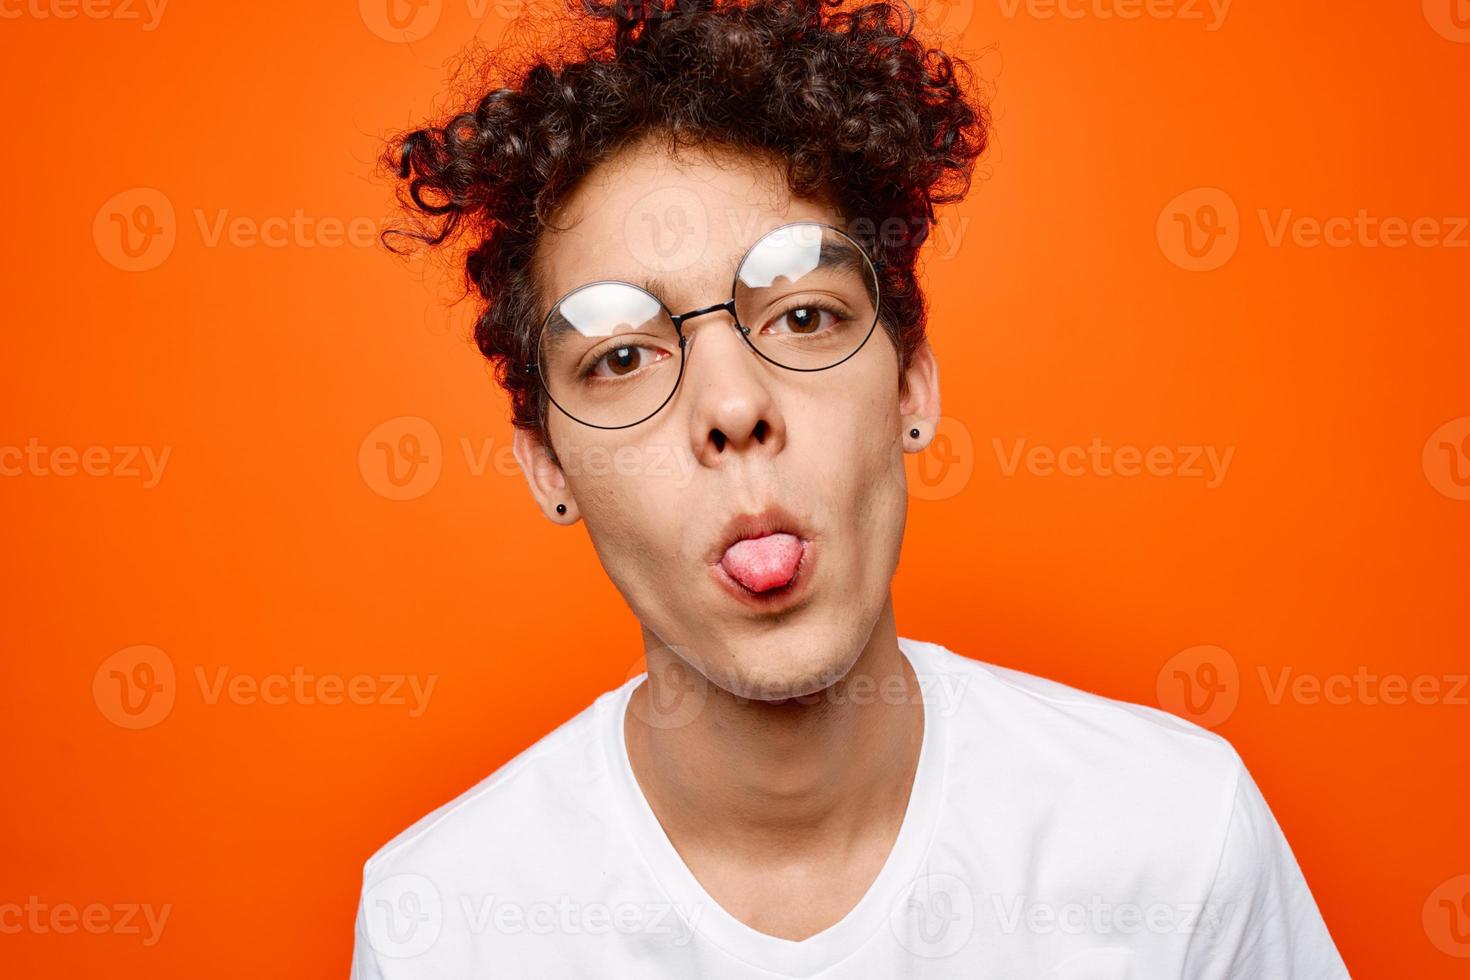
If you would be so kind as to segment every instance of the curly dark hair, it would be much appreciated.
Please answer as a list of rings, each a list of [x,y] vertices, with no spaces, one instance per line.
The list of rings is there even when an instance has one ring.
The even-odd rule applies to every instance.
[[[532,357],[543,312],[532,259],[549,217],[584,175],[622,148],[647,137],[667,137],[671,153],[683,145],[720,146],[781,161],[794,196],[832,202],[848,223],[845,230],[882,262],[880,317],[899,354],[900,375],[924,337],[928,310],[914,269],[920,248],[935,220],[934,206],[963,199],[989,136],[989,107],[975,92],[969,65],[914,36],[915,13],[905,0],[882,0],[844,9],[845,0],[611,0],[568,0],[569,22],[558,26],[559,51],[538,42],[533,52],[512,69],[487,60],[463,109],[442,122],[395,136],[384,155],[410,222],[383,235],[388,247],[445,244],[467,228],[474,239],[464,260],[465,284],[484,300],[473,338],[511,399],[514,426],[535,431],[550,450],[545,392],[524,366]]]

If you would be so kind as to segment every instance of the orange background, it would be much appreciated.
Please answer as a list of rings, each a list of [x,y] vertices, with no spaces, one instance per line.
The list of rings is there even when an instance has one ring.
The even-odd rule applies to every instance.
[[[36,16],[74,9],[64,0],[6,0],[0,27],[7,149],[2,446],[169,448],[163,478],[55,475],[30,465],[2,478],[5,685],[0,690],[8,805],[0,816],[0,902],[171,906],[160,942],[119,934],[0,933],[0,971],[9,976],[345,976],[362,860],[401,828],[481,778],[635,669],[639,634],[580,529],[559,530],[539,517],[509,463],[507,407],[466,338],[470,315],[439,267],[301,231],[278,247],[210,236],[222,218],[271,231],[270,217],[375,224],[388,214],[388,187],[371,170],[381,137],[435,112],[451,61],[473,35],[494,45],[509,13],[468,0],[428,0],[431,29],[409,44],[380,36],[385,2],[168,4],[155,29],[123,18]],[[1000,0],[927,9],[994,90],[995,143],[969,201],[942,212],[925,267],[944,388],[944,439],[916,466],[905,554],[894,592],[901,633],[1122,699],[1167,702],[1175,654],[1211,644],[1238,669],[1230,714],[1214,726],[1238,747],[1276,812],[1354,976],[1464,977],[1469,953],[1429,897],[1466,891],[1469,705],[1271,698],[1258,674],[1453,676],[1470,670],[1465,619],[1470,507],[1454,478],[1470,471],[1466,240],[1457,247],[1270,244],[1279,215],[1435,218],[1444,237],[1470,209],[1470,47],[1443,5],[1235,2],[1215,31],[1203,4],[1180,16],[1107,17],[1113,0],[1073,0],[1077,18]],[[262,677],[299,667],[316,676],[413,674],[436,681],[426,712],[385,704],[208,702],[195,674]],[[1235,447],[1225,479],[1003,472],[1014,442],[1057,447]],[[160,649],[177,672],[168,715],[137,731],[117,725],[101,664],[140,643]],[[391,500],[363,442],[381,422],[421,417],[441,439],[438,480],[411,500]],[[1239,212],[1218,247],[1236,249],[1217,269],[1195,272],[1168,229],[1205,219],[1195,188],[1219,188]],[[150,269],[126,272],[118,221],[173,231],[174,248]],[[1425,443],[1446,422],[1453,451]]]

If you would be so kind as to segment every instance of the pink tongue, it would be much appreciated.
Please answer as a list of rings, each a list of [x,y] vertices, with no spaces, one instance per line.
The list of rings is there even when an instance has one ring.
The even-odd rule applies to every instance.
[[[786,585],[794,576],[804,547],[797,537],[788,533],[777,533],[762,537],[738,541],[727,549],[721,561],[722,566],[730,576],[753,592],[760,592]]]

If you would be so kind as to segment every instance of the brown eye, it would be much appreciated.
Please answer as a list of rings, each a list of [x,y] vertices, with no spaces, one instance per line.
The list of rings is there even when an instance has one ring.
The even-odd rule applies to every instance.
[[[625,374],[637,369],[641,361],[637,348],[629,347],[623,347],[610,352],[605,358],[609,368],[614,374]]]
[[[786,314],[791,329],[795,332],[808,333],[820,327],[820,312],[811,308],[802,307],[791,311]]]
[[[595,361],[587,371],[587,376],[594,379],[611,380],[631,375],[667,357],[665,353],[652,348],[634,345],[625,345],[610,350]]]
[[[826,324],[829,328],[842,318],[836,312],[813,305],[806,305],[792,308],[773,319],[764,332],[793,335],[809,335],[817,333],[824,329],[823,315],[827,318]]]

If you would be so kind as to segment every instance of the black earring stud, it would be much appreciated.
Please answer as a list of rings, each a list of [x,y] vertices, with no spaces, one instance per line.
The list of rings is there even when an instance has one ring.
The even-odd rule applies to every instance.
[[[917,428],[912,428],[909,433],[911,437],[915,439],[919,438],[920,434],[920,430]]]
[[[556,510],[559,515],[564,515],[567,510],[565,503],[560,503],[556,505]]]

